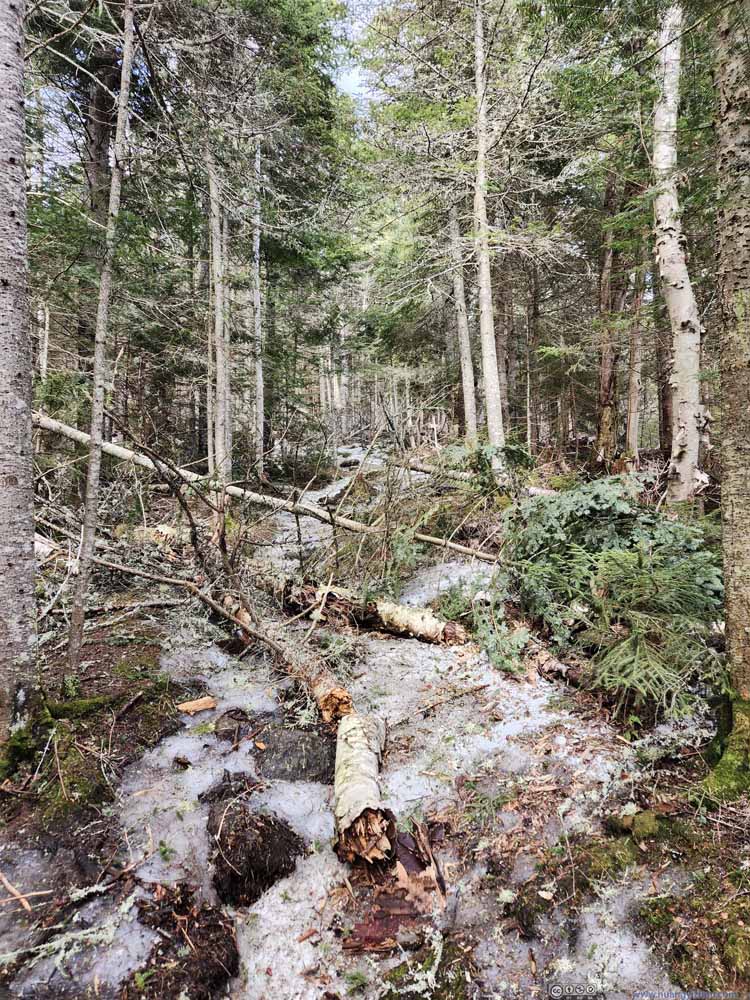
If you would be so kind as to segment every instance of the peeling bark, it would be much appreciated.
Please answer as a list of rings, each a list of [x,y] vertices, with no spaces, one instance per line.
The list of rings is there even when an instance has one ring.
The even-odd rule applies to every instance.
[[[707,437],[709,417],[700,400],[700,365],[701,325],[697,305],[688,272],[677,184],[677,128],[680,96],[681,38],[683,16],[682,7],[675,3],[667,9],[661,21],[657,53],[657,83],[659,90],[654,110],[653,169],[656,188],[654,202],[656,259],[672,328],[673,358],[671,381],[673,399],[672,412],[672,447],[669,471],[668,501],[674,503],[692,499],[699,481],[699,452],[702,435]]]
[[[336,851],[340,859],[350,863],[360,858],[369,863],[388,859],[392,856],[396,839],[396,823],[392,812],[383,806],[379,778],[380,765],[385,743],[385,725],[382,720],[353,713],[341,720],[338,729],[334,789],[334,811],[337,834]]]

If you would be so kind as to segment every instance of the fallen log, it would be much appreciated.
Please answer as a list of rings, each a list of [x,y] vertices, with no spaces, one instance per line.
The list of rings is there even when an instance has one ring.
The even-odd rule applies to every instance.
[[[359,858],[371,863],[392,858],[396,842],[396,824],[394,814],[383,806],[379,778],[380,764],[385,743],[385,724],[380,718],[353,713],[340,720],[338,728],[334,788],[334,812],[337,836],[335,848],[340,859],[350,863]]]
[[[307,650],[292,641],[283,629],[270,622],[266,624],[262,630],[257,627],[249,614],[241,603],[224,594],[221,603],[202,591],[194,581],[182,578],[166,576],[94,556],[94,563],[114,571],[185,589],[223,618],[237,626],[246,642],[252,638],[271,649],[283,664],[285,670],[305,684],[318,705],[325,722],[332,723],[353,710],[351,695],[338,682],[319,656],[312,650]]]
[[[405,467],[413,471],[420,472],[424,474],[431,475],[440,476],[460,482],[471,483],[477,478],[475,473],[465,471],[434,467],[414,460],[410,460]],[[523,490],[530,496],[541,496],[556,495],[557,491],[550,488],[528,486]]]
[[[223,489],[228,495],[280,513],[286,512],[314,519],[355,533],[376,535],[382,533],[383,528],[360,522],[308,501],[291,501],[269,496],[228,484]],[[416,532],[411,536],[417,541],[461,553],[469,557],[494,564],[498,560],[496,555],[442,538]],[[84,445],[89,444],[89,435],[34,410],[33,417],[34,426],[60,435]],[[127,448],[107,442],[102,442],[102,451],[112,457],[133,463],[157,473],[161,471],[151,458]],[[207,482],[206,478],[181,467],[174,472],[187,483]]]
[[[336,722],[353,711],[352,699],[349,693],[339,682],[316,651],[298,642],[282,627],[270,622],[265,622],[263,632],[263,639],[283,662],[285,671],[305,686],[318,707],[324,722],[328,724]],[[258,634],[251,617],[243,604],[230,594],[225,594],[222,603],[231,620],[238,622],[249,637],[257,638]]]
[[[416,638],[427,642],[454,645],[464,644],[469,640],[465,628],[458,623],[441,619],[429,609],[410,607],[380,598],[362,599],[352,591],[337,584],[321,585],[315,582],[298,583],[293,580],[274,573],[271,568],[263,564],[253,564],[249,567],[253,585],[276,598],[285,610],[318,620],[338,620],[362,627],[401,636]]]
[[[280,512],[288,512],[311,517],[328,524],[333,524],[360,533],[364,532],[377,533],[377,529],[340,515],[336,515],[324,508],[307,501],[288,501],[227,484],[223,490],[230,496]],[[38,412],[34,410],[33,417],[34,426],[60,435],[84,445],[90,443],[88,434]],[[102,451],[115,458],[135,464],[153,471],[160,472],[156,462],[147,456],[124,447],[107,442],[102,442]],[[175,468],[176,474],[187,483],[208,482],[205,477],[184,468]]]

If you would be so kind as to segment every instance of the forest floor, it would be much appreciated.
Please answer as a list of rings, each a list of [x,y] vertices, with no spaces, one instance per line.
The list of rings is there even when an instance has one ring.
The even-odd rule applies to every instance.
[[[339,633],[339,669],[358,707],[386,719],[389,737],[381,775],[385,799],[405,831],[426,835],[446,889],[426,898],[398,883],[390,869],[350,867],[332,851],[334,736],[318,723],[307,699],[257,649],[239,657],[197,606],[142,607],[135,616],[114,613],[89,633],[78,687],[52,709],[56,722],[26,784],[16,776],[4,784],[0,870],[7,895],[0,906],[0,950],[5,953],[3,979],[12,997],[241,998],[252,1000],[401,997],[467,998],[561,996],[573,986],[580,994],[617,998],[674,988],[747,991],[750,986],[750,852],[747,809],[739,805],[706,812],[688,794],[705,770],[700,750],[712,734],[695,720],[662,726],[639,738],[615,725],[593,696],[539,677],[532,643],[520,674],[495,671],[478,645],[447,647],[373,633]],[[226,889],[215,882],[217,832],[235,801],[293,831],[279,847],[272,832],[263,844],[258,898],[247,905],[228,902]],[[481,585],[489,566],[427,554],[403,582],[400,601],[425,608],[456,583]],[[279,516],[269,554],[282,566],[293,560],[295,519]],[[329,528],[303,523],[308,548],[329,545]],[[59,685],[63,651],[48,656],[48,686]],[[193,715],[176,707],[206,694],[216,703]],[[175,598],[151,588],[121,597]],[[344,479],[311,496],[332,495],[349,481]],[[291,624],[304,642],[310,623]]]

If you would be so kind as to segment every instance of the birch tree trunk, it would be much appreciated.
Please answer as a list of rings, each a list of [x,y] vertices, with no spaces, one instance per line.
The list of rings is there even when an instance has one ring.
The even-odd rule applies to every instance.
[[[672,443],[672,408],[670,332],[667,328],[668,320],[665,304],[662,296],[658,295],[655,290],[653,311],[655,332],[656,373],[659,423],[659,446],[664,458],[668,459],[671,455]]]
[[[254,167],[255,189],[254,197],[253,214],[253,314],[254,321],[253,336],[253,354],[255,395],[254,404],[254,446],[257,474],[262,477],[264,470],[264,437],[265,403],[262,332],[261,267],[261,252],[260,248],[261,228],[261,205],[260,196],[261,174],[261,151],[259,141],[255,149]]]
[[[747,483],[750,466],[750,51],[747,44],[747,33],[750,28],[750,0],[724,8],[719,17],[716,35],[716,78],[719,101],[717,128],[719,143],[718,170],[719,188],[718,269],[722,319],[720,355],[722,398],[722,500],[726,633],[732,682],[736,695],[733,705],[733,728],[723,755],[707,782],[709,792],[720,799],[733,798],[750,789],[750,531],[750,490]]]
[[[71,669],[77,669],[82,645],[86,595],[94,552],[97,522],[107,368],[109,313],[118,220],[120,207],[124,161],[126,153],[126,137],[129,97],[134,50],[134,0],[125,0],[124,7],[122,62],[114,150],[114,160],[111,176],[103,262],[100,276],[95,335],[91,424],[83,528],[76,583],[72,607],[68,654]]]
[[[50,311],[48,303],[43,303],[40,307],[37,316],[38,333],[39,337],[38,364],[39,376],[42,382],[46,381],[48,370],[49,342],[50,328]]]
[[[699,476],[699,451],[702,434],[707,431],[707,422],[700,399],[700,369],[701,323],[687,268],[677,186],[677,133],[681,56],[682,7],[675,3],[664,12],[659,32],[657,56],[657,80],[658,92],[654,113],[653,167],[656,190],[654,201],[656,259],[672,328],[673,360],[671,380],[673,399],[672,447],[669,471],[668,502],[689,501],[694,495]]]
[[[477,414],[474,370],[466,304],[463,262],[457,207],[452,205],[449,212],[449,227],[453,260],[453,291],[462,386],[466,443],[471,447],[475,447],[478,439]]]
[[[31,420],[31,394],[32,353],[28,322],[26,201],[24,158],[25,153],[23,31],[24,1],[0,7],[0,133],[2,144],[2,166],[0,170],[0,525],[0,738],[7,739],[13,724],[24,724],[35,705],[35,641],[33,467]]]
[[[476,137],[477,147],[474,204],[478,282],[480,340],[481,344],[486,417],[489,443],[500,450],[505,442],[493,313],[489,235],[486,201],[487,189],[487,83],[483,0],[475,0],[475,67]],[[493,462],[498,468],[501,463],[499,457]]]

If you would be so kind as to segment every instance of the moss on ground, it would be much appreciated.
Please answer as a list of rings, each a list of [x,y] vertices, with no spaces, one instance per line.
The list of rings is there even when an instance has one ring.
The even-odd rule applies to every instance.
[[[385,975],[385,980],[389,987],[383,996],[383,1000],[420,1000],[427,995],[433,1000],[468,1000],[469,994],[465,971],[471,950],[463,947],[457,942],[449,939],[441,941],[428,948],[424,948],[412,958],[405,961]]]
[[[750,986],[750,899],[743,897],[732,898],[714,876],[695,882],[691,890],[680,896],[666,895],[645,901],[639,909],[638,920],[666,960],[673,978],[682,988],[718,991],[729,989],[746,991]]]
[[[635,842],[628,835],[614,838],[579,838],[571,840],[569,852],[562,853],[552,848],[538,865],[535,875],[518,889],[515,898],[507,907],[508,915],[515,919],[523,937],[529,938],[535,935],[539,919],[558,905],[572,911],[576,911],[600,883],[613,881],[629,868],[642,862],[643,858]]]
[[[15,732],[4,747],[0,763],[0,778],[20,782],[35,774],[35,799],[26,801],[31,820],[50,831],[62,820],[100,806],[113,798],[113,787],[122,766],[179,726],[175,703],[187,692],[173,684],[167,676],[158,673],[159,647],[150,643],[128,653],[114,665],[104,673],[98,687],[94,684],[90,696],[45,701],[35,722]]]

